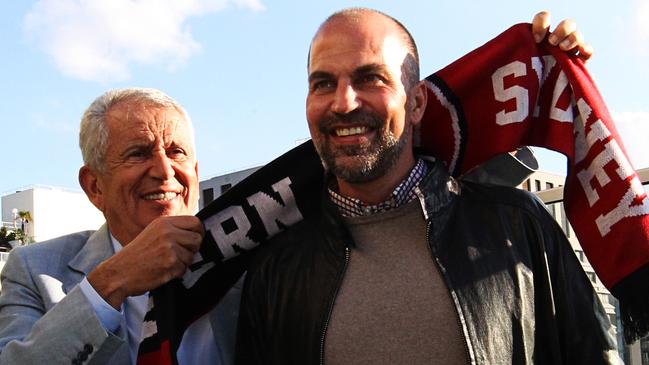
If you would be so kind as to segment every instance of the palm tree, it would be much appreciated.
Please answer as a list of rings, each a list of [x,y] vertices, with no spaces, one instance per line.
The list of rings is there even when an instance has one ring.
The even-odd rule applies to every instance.
[[[25,223],[28,223],[33,220],[29,211],[19,211],[18,214],[21,220],[21,229],[24,234],[25,232]]]

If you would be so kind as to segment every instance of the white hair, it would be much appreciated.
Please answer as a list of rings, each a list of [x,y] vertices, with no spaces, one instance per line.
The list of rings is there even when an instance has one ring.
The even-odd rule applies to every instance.
[[[112,107],[121,101],[128,100],[138,103],[142,102],[156,106],[176,109],[185,118],[190,131],[192,146],[194,143],[194,135],[192,125],[189,116],[181,105],[168,95],[159,90],[151,88],[125,88],[109,90],[95,99],[86,110],[83,115],[80,123],[79,144],[82,154],[84,164],[96,171],[101,172],[105,172],[105,162],[104,160],[107,149],[108,133],[108,128],[106,124],[106,116],[110,109]]]

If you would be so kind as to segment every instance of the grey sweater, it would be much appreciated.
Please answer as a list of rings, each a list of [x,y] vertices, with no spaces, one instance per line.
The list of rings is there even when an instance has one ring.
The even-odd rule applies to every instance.
[[[325,340],[325,363],[329,365],[348,364],[468,364],[467,356],[457,315],[449,292],[426,242],[426,223],[423,217],[419,201],[416,199],[404,206],[387,212],[363,217],[345,218],[357,246],[351,251],[349,264],[336,300]]]

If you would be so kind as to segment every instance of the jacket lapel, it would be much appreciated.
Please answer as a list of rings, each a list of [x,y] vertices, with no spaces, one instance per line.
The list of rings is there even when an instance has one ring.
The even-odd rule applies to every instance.
[[[79,276],[75,279],[64,284],[64,289],[66,294],[86,276],[99,264],[112,256],[114,252],[107,225],[105,224],[90,236],[86,242],[73,259],[69,261],[68,266],[72,273]],[[124,317],[122,314],[120,325],[115,335],[125,341],[110,357],[108,364],[129,364],[131,361],[128,343],[127,325]]]
[[[83,276],[87,275],[100,263],[113,255],[113,249],[106,223],[104,225],[91,235],[88,239],[86,243],[72,260],[68,264],[69,268]],[[78,281],[70,283],[66,283],[65,291],[67,294]]]

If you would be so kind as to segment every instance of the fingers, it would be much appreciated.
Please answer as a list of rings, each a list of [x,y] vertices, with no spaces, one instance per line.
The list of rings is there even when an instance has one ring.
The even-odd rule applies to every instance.
[[[170,234],[169,240],[193,254],[199,250],[201,244],[203,239],[203,234],[192,231],[186,230],[179,230]]]
[[[172,225],[174,229],[169,232],[170,236],[169,239],[179,245],[193,254],[199,250],[204,234],[204,227],[198,218],[193,216],[175,216],[173,217],[164,217],[165,220]]]
[[[541,11],[534,16],[532,23],[532,30],[535,41],[539,43],[545,38],[548,32],[551,22],[550,12],[545,11]]]
[[[594,52],[593,47],[589,44],[585,42],[583,34],[577,30],[577,25],[575,21],[571,19],[565,19],[558,24],[554,30],[549,33],[548,42],[554,46],[558,46],[561,50],[575,54],[584,61],[590,59]],[[550,26],[550,14],[546,11],[542,11],[535,15],[533,20],[532,27],[534,38],[537,43],[543,40],[547,34]]]
[[[586,61],[591,58],[594,52],[593,48],[590,44],[586,43],[585,43],[578,48],[578,55],[582,60]]]
[[[89,281],[101,296],[115,308],[119,308],[125,297],[129,296],[138,295],[155,288],[175,278],[181,277],[193,262],[194,255],[199,250],[204,234],[204,229],[199,219],[192,216],[175,216],[171,217],[161,217],[153,221],[134,239],[130,242],[120,251],[93,270],[92,281],[89,274]]]
[[[178,228],[185,230],[190,230],[199,234],[204,235],[204,228],[201,222],[197,217],[193,216],[170,216],[168,217],[162,217],[155,220],[154,222],[159,220],[167,222]]]
[[[560,48],[565,51],[571,50],[577,47],[584,42],[583,40],[583,36],[581,32],[575,31],[564,38],[559,45]]]
[[[170,278],[177,278],[182,276],[190,265],[192,264],[195,252],[184,247],[179,245],[173,247],[174,253],[169,257],[170,265],[168,269],[170,274]]]

